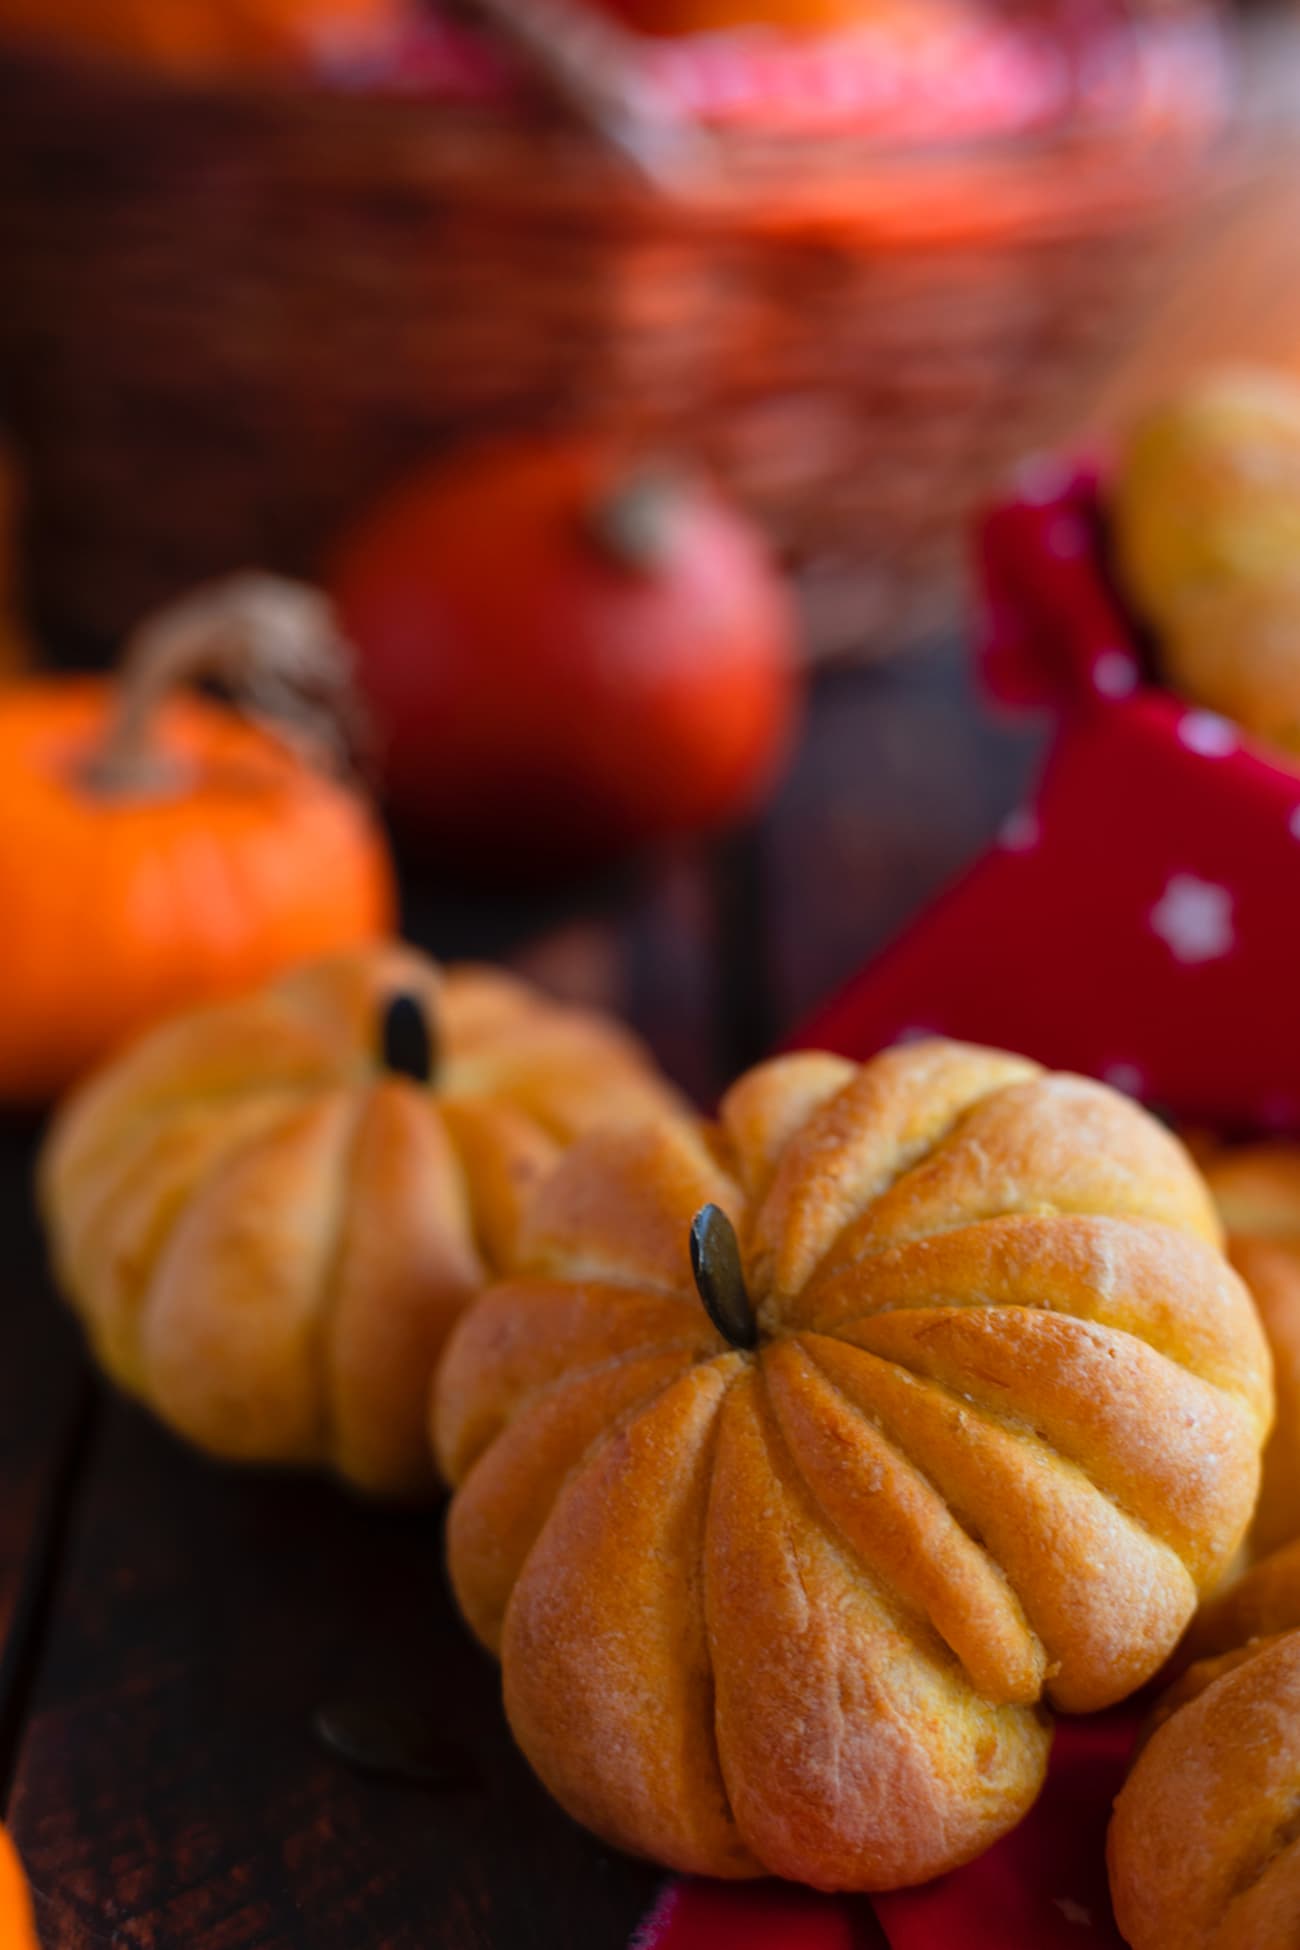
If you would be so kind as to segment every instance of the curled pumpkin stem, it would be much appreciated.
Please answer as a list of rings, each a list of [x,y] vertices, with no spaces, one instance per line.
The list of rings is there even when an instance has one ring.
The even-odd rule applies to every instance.
[[[634,463],[606,489],[587,513],[587,532],[605,557],[623,569],[648,577],[665,570],[671,559],[676,538],[680,534],[691,478],[679,465],[663,459],[647,458]]]
[[[438,1068],[438,1053],[435,1027],[425,1000],[416,994],[403,991],[390,996],[384,1005],[380,1019],[380,1062],[390,1074],[403,1076],[416,1083],[431,1084]]]
[[[117,677],[115,710],[105,739],[84,768],[83,781],[91,790],[108,796],[164,788],[175,783],[175,763],[157,749],[153,732],[159,707],[176,691],[206,681],[216,682],[240,711],[273,729],[314,764],[345,770],[360,733],[352,678],[352,653],[325,595],[310,586],[258,572],[245,572],[206,586],[145,621],[130,640]]]

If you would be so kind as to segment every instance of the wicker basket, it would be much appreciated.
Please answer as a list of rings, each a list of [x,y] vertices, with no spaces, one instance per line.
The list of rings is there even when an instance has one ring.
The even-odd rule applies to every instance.
[[[703,456],[758,515],[811,588],[818,639],[834,647],[904,640],[942,607],[961,523],[972,502],[1016,455],[1053,439],[1086,407],[1088,390],[1126,334],[1205,161],[1205,126],[1177,115],[1045,142],[883,156],[848,141],[726,137],[724,175],[693,196],[656,194],[574,125],[320,88],[185,87],[158,77],[6,54],[0,69],[0,399],[27,472],[29,597],[46,640],[83,650],[108,644],[145,610],[201,577],[250,562],[310,574],[329,538],[392,476],[432,447],[524,426],[590,421]]]

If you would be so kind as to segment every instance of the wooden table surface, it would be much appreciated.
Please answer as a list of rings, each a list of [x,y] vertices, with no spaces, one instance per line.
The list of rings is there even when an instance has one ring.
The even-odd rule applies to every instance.
[[[48,1288],[28,1189],[35,1127],[0,1131],[0,1234],[6,1250],[0,1334],[0,1763],[9,1818],[31,1876],[45,1950],[255,1950],[621,1950],[657,1887],[657,1873],[596,1845],[553,1807],[512,1748],[500,1709],[495,1668],[459,1628],[442,1579],[438,1512],[395,1514],[363,1505],[323,1482],[224,1471],[192,1455],[89,1377],[75,1331]],[[716,849],[678,856],[618,885],[545,903],[445,901],[411,875],[407,929],[440,955],[498,955],[563,992],[616,1007],[643,1031],[670,1072],[704,1100],[872,951],[985,841],[1019,796],[1035,753],[1032,736],[991,726],[971,699],[956,650],[822,680],[793,773],[762,823]],[[447,1762],[442,1783],[422,1787],[359,1774],[325,1749],[312,1730],[318,1709],[335,1703],[377,1714]]]

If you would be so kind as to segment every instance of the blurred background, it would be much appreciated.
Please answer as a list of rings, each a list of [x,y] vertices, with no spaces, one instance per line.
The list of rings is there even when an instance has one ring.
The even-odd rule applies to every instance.
[[[1212,264],[1202,305],[1177,304],[1179,357],[1217,338],[1285,336],[1277,252],[1251,224],[1289,226],[1286,78],[1296,67],[1287,15],[1216,16],[1184,0],[488,0],[468,6],[385,0],[2,0],[0,384],[26,492],[25,588],[40,635],[102,654],[150,606],[213,573],[247,564],[315,575],[329,546],[406,468],[485,439],[578,427],[701,461],[760,525],[799,584],[816,655],[886,653],[950,620],[954,540],[970,504],[1021,454],[1054,443],[1140,384],[1142,321],[1178,281],[1190,230],[1230,237],[1256,268]]]
[[[255,567],[324,586],[352,643],[367,730],[361,763],[408,860],[406,908],[452,944],[494,951],[573,903],[554,891],[647,850],[671,882],[692,836],[749,827],[782,775],[777,854],[806,810],[802,870],[876,888],[869,900],[821,904],[834,940],[809,958],[763,1027],[789,1019],[875,945],[993,830],[1021,790],[1036,740],[980,721],[962,669],[964,534],[973,508],[1043,452],[1099,448],[1140,402],[1211,355],[1300,359],[1300,20],[1287,5],[1214,11],[1187,0],[72,0],[0,0],[0,402],[5,656],[11,669],[121,664],[142,621],[211,579]],[[768,869],[728,866],[728,901]]]

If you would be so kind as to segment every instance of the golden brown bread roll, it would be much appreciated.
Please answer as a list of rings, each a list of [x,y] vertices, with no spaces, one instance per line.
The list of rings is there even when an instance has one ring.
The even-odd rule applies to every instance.
[[[749,1073],[729,1092],[714,1130],[667,1123],[576,1147],[540,1189],[522,1230],[519,1275],[481,1295],[453,1333],[434,1394],[437,1452],[456,1490],[447,1533],[452,1584],[471,1627],[502,1659],[506,1709],[522,1748],[557,1800],[606,1839],[680,1869],[730,1877],[774,1873],[823,1887],[884,1888],[925,1879],[970,1858],[1016,1822],[1038,1793],[1051,1734],[1043,1702],[1082,1711],[1120,1698],[1156,1671],[1238,1544],[1253,1505],[1270,1400],[1267,1351],[1249,1297],[1218,1251],[1219,1227],[1205,1188],[1180,1145],[1135,1106],[1101,1086],[993,1052],[935,1041],[889,1052],[863,1067],[822,1054],[786,1056]]]
[[[1229,1256],[1254,1295],[1272,1351],[1277,1409],[1273,1430],[1265,1450],[1260,1499],[1249,1540],[1252,1553],[1263,1554],[1300,1535],[1300,1146],[1279,1142],[1222,1151],[1210,1158],[1205,1172],[1227,1231]]]
[[[573,1135],[596,1123],[684,1110],[630,1037],[602,1017],[551,1002],[509,976],[479,967],[439,970],[414,950],[393,945],[317,963],[246,998],[177,1019],[147,1037],[76,1093],[56,1121],[40,1164],[40,1191],[58,1273],[108,1374],[186,1438],[221,1458],[331,1466],[368,1491],[410,1495],[433,1486],[426,1417],[433,1368],[455,1314],[491,1271],[508,1265],[524,1200]]]
[[[1162,671],[1173,688],[1293,753],[1300,751],[1300,384],[1282,372],[1228,368],[1200,375],[1141,419],[1124,446],[1113,486],[1111,511],[1117,565],[1130,598],[1151,628]]]
[[[1116,1921],[1133,1950],[1281,1950],[1300,1941],[1300,1542],[1257,1563],[1236,1586],[1204,1608],[1186,1648],[1199,1655],[1161,1701],[1115,1808],[1107,1847]]]
[[[1250,1641],[1300,1627],[1300,1538],[1258,1560],[1229,1587],[1213,1596],[1199,1611],[1179,1651],[1180,1663],[1189,1660],[1201,1661],[1226,1654]]]

